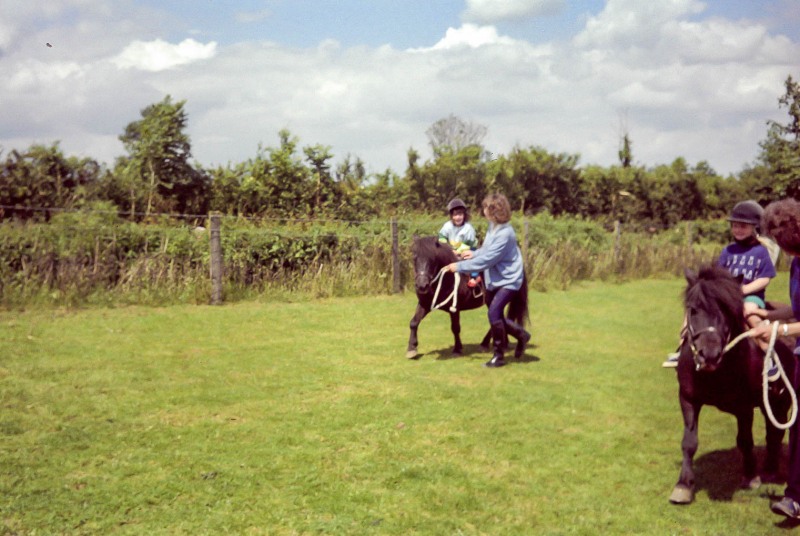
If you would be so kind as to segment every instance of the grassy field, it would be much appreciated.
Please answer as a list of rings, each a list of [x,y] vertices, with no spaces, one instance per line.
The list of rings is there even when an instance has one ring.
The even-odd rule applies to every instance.
[[[781,534],[789,525],[769,511],[769,502],[784,486],[770,483],[755,491],[737,490],[740,465],[733,418],[707,407],[702,414],[697,468],[700,487],[694,505],[673,507],[667,499],[678,476],[682,427],[674,371],[659,367],[666,353],[674,349],[681,320],[682,280],[670,279],[613,284],[579,283],[567,292],[531,293],[534,346],[521,361],[495,371],[480,366],[489,356],[476,346],[486,329],[485,312],[468,312],[462,318],[466,355],[453,358],[448,351],[452,343],[447,316],[438,312],[421,323],[419,361],[404,359],[414,295],[287,303],[252,302],[218,307],[192,306],[13,312],[0,312],[0,534],[639,534]],[[771,284],[771,297],[786,300],[785,276]],[[763,459],[763,420],[756,417],[758,456]]]

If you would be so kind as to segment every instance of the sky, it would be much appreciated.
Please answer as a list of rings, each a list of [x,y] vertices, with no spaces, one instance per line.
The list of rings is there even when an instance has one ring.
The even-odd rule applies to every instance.
[[[286,129],[299,140],[299,146],[330,146],[334,166],[348,157],[362,159],[369,173],[406,172],[408,150],[414,149],[426,160],[433,157],[425,131],[436,121],[451,115],[488,128],[483,147],[492,154],[508,154],[515,148],[540,147],[551,153],[578,154],[580,165],[617,165],[621,136],[629,135],[635,164],[653,168],[682,157],[692,166],[705,161],[721,175],[735,174],[756,162],[769,120],[788,123],[788,112],[777,105],[788,76],[800,80],[800,3],[795,0],[175,0],[0,0],[0,154],[56,142],[67,156],[89,157],[109,165],[126,153],[119,139],[128,124],[141,118],[141,110],[169,96],[185,103],[193,160],[206,168],[233,165],[257,156],[260,147],[278,147],[280,130]]]

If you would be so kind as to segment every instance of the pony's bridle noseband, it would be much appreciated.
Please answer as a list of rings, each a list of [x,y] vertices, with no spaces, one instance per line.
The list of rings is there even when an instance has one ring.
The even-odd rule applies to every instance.
[[[715,326],[710,325],[698,331],[696,331],[692,325],[690,316],[687,312],[686,319],[687,330],[689,336],[688,340],[690,348],[692,352],[696,370],[700,370],[704,367],[704,363],[701,363],[699,357],[699,351],[695,344],[695,340],[704,333],[720,333],[720,337],[722,344],[722,348],[726,348],[731,334],[728,332],[723,336]]]

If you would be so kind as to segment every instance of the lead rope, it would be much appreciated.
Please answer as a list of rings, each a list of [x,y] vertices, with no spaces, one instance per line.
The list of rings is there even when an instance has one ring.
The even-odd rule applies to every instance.
[[[452,300],[452,305],[448,310],[453,313],[457,312],[457,295],[460,283],[460,273],[456,272],[454,274],[454,285],[453,292],[438,305],[436,303],[444,278],[443,277],[444,271],[440,271],[432,282],[438,281],[432,302],[431,311],[440,308]]]
[[[765,355],[762,374],[762,389],[764,405],[770,420],[775,427],[782,430],[790,428],[795,422],[797,415],[797,396],[784,370],[781,362],[774,349],[779,323],[775,322],[773,326],[769,347]],[[785,424],[780,424],[774,416],[769,402],[768,391],[768,377],[769,361],[768,357],[772,357],[772,360],[778,368],[781,378],[790,394],[792,402],[790,420]]]
[[[798,409],[797,396],[785,372],[782,364],[776,353],[774,348],[777,337],[779,322],[774,322],[769,345],[764,358],[762,373],[762,398],[766,412],[772,424],[778,429],[785,430],[789,428],[795,423]],[[784,424],[779,423],[774,416],[771,406],[769,402],[768,391],[769,382],[768,375],[770,357],[779,371],[780,376],[786,387],[790,395],[792,403],[791,410],[791,415],[788,422]],[[743,339],[749,336],[752,330],[742,333],[725,346],[723,353],[727,352]]]

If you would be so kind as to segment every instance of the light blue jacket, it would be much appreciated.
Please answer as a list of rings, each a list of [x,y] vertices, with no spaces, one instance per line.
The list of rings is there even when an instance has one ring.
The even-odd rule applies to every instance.
[[[484,271],[485,283],[488,290],[492,291],[502,288],[508,288],[512,290],[520,290],[523,280],[523,264],[522,255],[517,243],[515,233],[511,225],[507,223],[496,225],[491,223],[483,244],[478,250],[474,251],[471,259],[459,261],[456,265],[459,272],[477,272]]]

